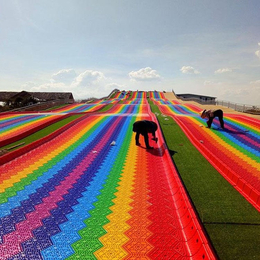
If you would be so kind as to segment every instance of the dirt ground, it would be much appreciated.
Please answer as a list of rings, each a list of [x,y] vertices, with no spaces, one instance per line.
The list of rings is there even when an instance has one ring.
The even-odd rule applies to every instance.
[[[165,98],[169,100],[170,101],[175,100],[182,104],[186,104],[185,103],[196,105],[196,106],[201,108],[202,110],[207,109],[222,109],[224,113],[229,113],[245,115],[251,117],[255,118],[260,120],[260,115],[252,115],[252,114],[235,111],[236,110],[227,107],[216,105],[203,105],[194,101],[182,101],[182,100],[177,98],[172,92],[168,92],[164,93]]]

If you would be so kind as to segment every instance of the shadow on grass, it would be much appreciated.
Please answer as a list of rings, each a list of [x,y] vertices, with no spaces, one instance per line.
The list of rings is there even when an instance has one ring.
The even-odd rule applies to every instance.
[[[177,152],[178,151],[170,150],[169,151],[170,155],[173,157]]]

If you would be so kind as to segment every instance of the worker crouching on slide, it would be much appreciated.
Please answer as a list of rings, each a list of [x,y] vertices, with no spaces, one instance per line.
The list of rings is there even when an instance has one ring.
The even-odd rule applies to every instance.
[[[208,119],[207,124],[208,128],[211,128],[211,124],[212,124],[214,118],[217,117],[218,117],[220,124],[222,129],[224,129],[223,113],[224,112],[220,109],[216,110],[204,110],[200,112],[200,115],[202,119],[206,118]]]
[[[140,121],[136,121],[133,125],[133,132],[136,132],[135,141],[136,141],[136,145],[140,146],[139,139],[140,134],[144,136],[145,144],[147,149],[152,149],[154,148],[149,145],[148,133],[151,133],[153,137],[152,140],[154,140],[157,144],[158,138],[156,138],[155,133],[157,131],[158,127],[156,123],[152,121],[144,120]]]

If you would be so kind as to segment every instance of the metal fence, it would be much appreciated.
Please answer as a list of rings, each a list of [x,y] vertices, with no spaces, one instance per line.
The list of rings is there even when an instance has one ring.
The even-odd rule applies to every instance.
[[[176,97],[179,99],[185,102],[188,101],[193,101],[203,105],[216,105],[216,101],[214,100],[205,100],[197,98],[193,97],[195,98],[188,98],[180,97]]]
[[[240,104],[227,101],[219,100],[205,100],[199,99],[195,97],[191,98],[185,98],[179,97],[175,94],[174,90],[172,90],[173,94],[179,99],[180,99],[184,101],[194,101],[201,104],[206,105],[218,105],[230,108],[236,110],[234,111],[250,113],[260,115],[260,107],[258,106],[248,105],[244,104]]]
[[[255,106],[251,105],[241,104],[230,102],[228,101],[216,100],[216,105],[218,105],[230,108],[236,110],[234,111],[245,112],[256,112],[258,115],[260,112],[260,107]]]

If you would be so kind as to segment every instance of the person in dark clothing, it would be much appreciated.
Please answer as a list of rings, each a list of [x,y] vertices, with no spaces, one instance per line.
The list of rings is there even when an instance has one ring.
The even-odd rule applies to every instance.
[[[153,137],[152,140],[154,140],[156,143],[158,140],[158,138],[156,138],[155,133],[157,131],[158,127],[156,123],[152,121],[144,120],[140,120],[142,121],[136,121],[133,125],[133,132],[136,132],[135,141],[136,141],[136,145],[140,146],[139,139],[140,134],[144,136],[145,144],[147,149],[152,149],[154,148],[149,145],[148,133],[151,133]]]
[[[220,109],[216,109],[218,110],[204,110],[200,112],[201,118],[206,118],[208,119],[207,124],[208,128],[211,128],[211,124],[212,124],[214,118],[217,117],[218,117],[220,124],[222,129],[224,129],[224,128],[223,111]]]

